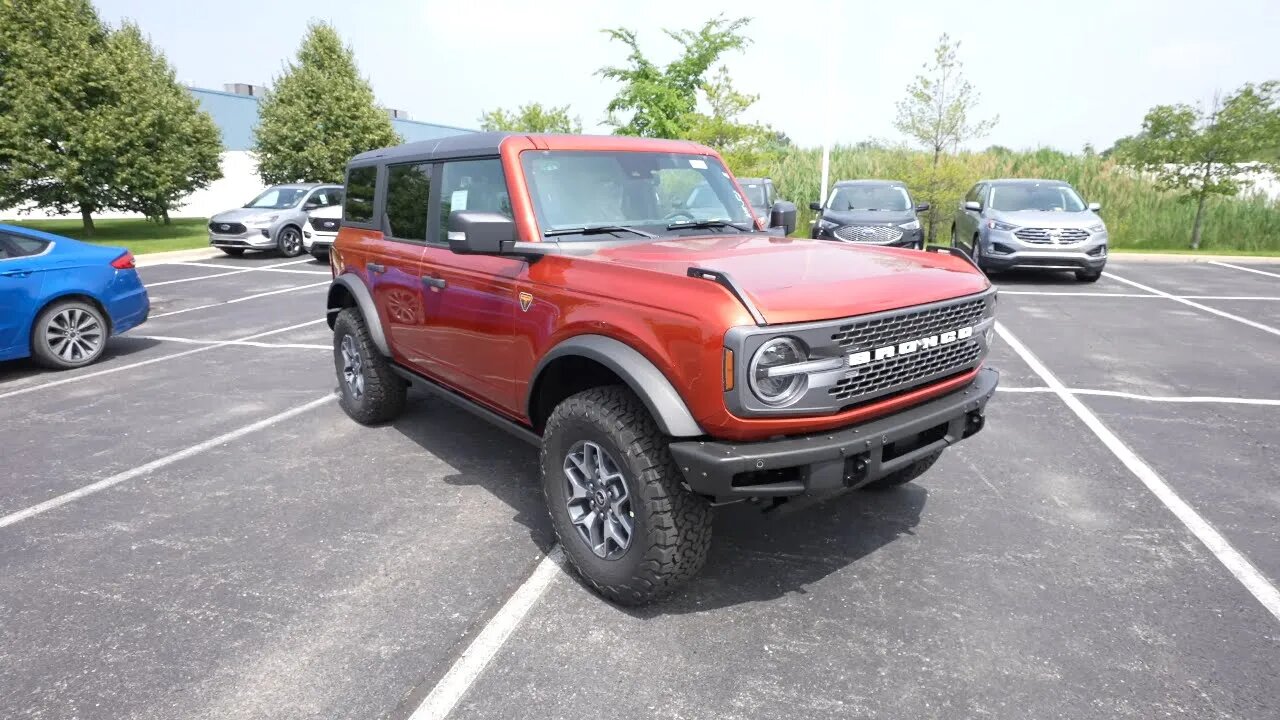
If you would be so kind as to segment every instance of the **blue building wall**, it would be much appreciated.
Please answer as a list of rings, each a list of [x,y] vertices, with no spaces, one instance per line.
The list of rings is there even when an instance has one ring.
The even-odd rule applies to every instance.
[[[253,129],[257,122],[259,98],[203,88],[188,88],[203,109],[211,114],[215,123],[220,128],[225,151],[251,150],[253,146]],[[406,143],[427,140],[463,133],[475,132],[475,130],[402,119],[392,119],[393,126]]]

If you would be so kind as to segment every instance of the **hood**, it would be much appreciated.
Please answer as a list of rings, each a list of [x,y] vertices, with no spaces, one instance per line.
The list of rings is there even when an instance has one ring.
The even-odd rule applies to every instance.
[[[898,211],[848,210],[844,211],[824,210],[822,216],[825,220],[843,225],[899,225],[915,220],[916,216],[913,209]]]
[[[727,273],[751,299],[770,325],[841,318],[938,301],[980,292],[990,286],[986,278],[963,259],[951,255],[814,240],[747,235],[684,238],[650,243],[631,243],[604,248],[589,256],[591,260],[686,277],[691,266]]]
[[[1101,218],[1092,211],[1072,212],[1063,212],[1028,210],[1010,212],[994,211],[989,211],[989,217],[1005,222],[1022,227],[1086,228],[1101,222]]]
[[[260,216],[280,215],[293,211],[289,209],[281,210],[254,208],[237,208],[217,213],[210,218],[210,223],[223,222],[242,222],[249,217]]]

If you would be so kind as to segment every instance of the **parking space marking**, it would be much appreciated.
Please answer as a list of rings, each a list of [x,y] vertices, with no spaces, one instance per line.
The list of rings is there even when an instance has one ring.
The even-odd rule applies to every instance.
[[[531,575],[516,590],[479,633],[411,715],[409,720],[442,720],[447,717],[472,684],[477,680],[530,610],[560,573],[564,554],[558,544],[541,560]]]
[[[1216,396],[1156,396],[1110,390],[1092,389],[1064,388],[1069,394],[1078,395],[1113,397],[1143,401],[1177,403],[1213,403],[1270,406],[1280,406],[1280,399],[1222,397]],[[1009,393],[1056,393],[1056,389],[1049,387],[1014,387],[998,386],[997,391]]]
[[[179,314],[237,303],[273,295],[322,286],[329,285],[329,281],[322,282],[284,288],[260,293],[224,301],[186,308],[169,312],[150,315],[148,319],[155,319]]]
[[[1002,323],[997,322],[995,327],[998,334],[1093,433],[1217,558],[1276,619],[1280,622],[1280,590],[1269,580],[1215,528],[1178,495],[1151,467],[1129,448],[1091,411],[1061,383],[1035,355],[1004,327]]]
[[[4,528],[132,479],[145,475],[166,466],[292,418],[336,399],[336,395],[329,394],[304,404],[189,447],[179,451],[55,497],[25,509],[0,517],[0,528]]]
[[[1104,272],[1105,276],[1160,296],[1209,313],[1259,329],[1280,337],[1280,330],[1258,322],[1229,313],[1149,287],[1140,283],[1117,276],[1110,272]]]
[[[232,271],[186,278],[148,283],[144,283],[148,289],[156,287],[180,283],[223,277],[257,271],[296,272],[331,274],[325,271],[286,270],[281,268],[286,265],[293,265],[302,262],[309,262],[309,260],[302,261],[292,261],[264,266],[247,268],[240,266],[211,264],[191,262],[177,262],[163,263],[163,265],[171,265],[228,269]]]
[[[1255,269],[1218,261],[1209,261],[1210,264],[1233,269],[1267,276],[1275,278],[1280,278],[1280,274]]]
[[[0,394],[0,399],[3,399],[100,376],[187,356],[229,345],[282,333],[320,323],[326,322],[325,317],[236,339],[223,341],[210,345],[205,345],[186,351],[110,368],[27,387]]]
[[[241,346],[272,349],[277,348],[286,348],[332,350],[332,346],[319,344],[291,343],[271,343],[243,340],[234,340],[230,341],[220,340],[196,339],[157,335],[130,335],[135,338],[196,345]]]
[[[999,295],[1067,297],[1129,298],[1134,299],[1170,299],[1236,301],[1247,301],[1251,300],[1266,301],[1280,301],[1280,296],[1228,296],[1206,295],[1171,295],[1167,298],[1162,295],[1129,293],[1079,292],[1029,291],[1017,291],[1000,289]]]

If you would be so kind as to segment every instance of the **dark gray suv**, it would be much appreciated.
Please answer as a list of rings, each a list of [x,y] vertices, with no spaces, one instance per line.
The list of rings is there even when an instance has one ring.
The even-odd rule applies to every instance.
[[[820,213],[811,230],[811,238],[874,245],[919,248],[923,248],[923,234],[916,213],[928,211],[928,203],[914,204],[905,184],[897,181],[877,180],[846,180],[836,183],[826,204],[811,203],[810,208]]]

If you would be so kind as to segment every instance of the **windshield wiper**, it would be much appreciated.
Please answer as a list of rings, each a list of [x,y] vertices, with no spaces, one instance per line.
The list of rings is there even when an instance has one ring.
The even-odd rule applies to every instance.
[[[632,227],[617,225],[601,225],[597,226],[570,228],[559,228],[545,231],[543,235],[547,237],[576,234],[586,235],[603,234],[610,234],[618,232],[628,232],[649,239],[657,238],[657,235]]]
[[[722,219],[710,219],[706,220],[695,220],[678,222],[674,222],[667,225],[667,230],[686,229],[720,228],[729,227],[745,232],[753,232],[754,228],[744,226]]]

